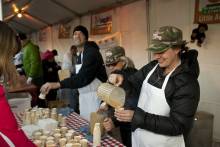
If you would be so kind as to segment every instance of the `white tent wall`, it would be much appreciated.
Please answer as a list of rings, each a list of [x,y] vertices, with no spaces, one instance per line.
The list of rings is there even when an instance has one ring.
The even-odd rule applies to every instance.
[[[210,24],[209,29],[206,34],[206,39],[201,49],[194,44],[188,44],[189,47],[197,49],[199,53],[200,73],[199,79],[201,92],[200,97],[199,110],[203,110],[214,114],[214,138],[220,140],[220,98],[220,77],[219,79],[220,71],[220,57],[219,59],[220,52],[219,48],[220,48],[219,36],[220,32],[220,24]],[[151,32],[157,27],[167,25],[173,25],[178,27],[182,29],[184,37],[189,42],[192,29],[198,26],[193,24],[194,14],[194,10],[195,0],[150,0],[150,27]]]
[[[131,57],[135,62],[136,67],[139,68],[141,67],[148,61],[146,47],[147,49],[147,16],[146,1],[142,0],[124,6],[118,7],[113,10],[113,24],[112,33],[120,32],[122,37],[121,44],[125,49],[127,56]],[[62,61],[63,53],[68,50],[72,44],[72,38],[68,39],[58,39],[58,25],[55,26],[49,27],[45,29],[46,33],[46,41],[39,41],[39,32],[35,33],[31,35],[32,40],[37,44],[38,44],[42,52],[48,49],[57,49],[59,56],[57,59],[58,61]],[[88,30],[90,30],[91,15],[87,15],[79,19],[75,19],[70,23],[73,29],[75,25],[81,24],[87,27]],[[100,39],[110,34],[106,35],[102,35],[90,36],[92,40]]]

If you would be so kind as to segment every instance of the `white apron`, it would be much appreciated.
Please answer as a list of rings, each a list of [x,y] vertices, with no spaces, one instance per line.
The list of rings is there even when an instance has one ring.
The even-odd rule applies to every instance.
[[[101,83],[101,81],[96,78],[90,83],[90,84],[83,87],[82,88],[78,88],[79,94],[79,105],[80,115],[84,118],[89,121],[90,119],[90,113],[92,112],[96,112],[98,109],[101,101],[100,100],[97,96],[97,92],[96,92],[98,87]],[[82,66],[82,64],[76,64],[75,66],[76,70],[76,74],[78,73]],[[81,55],[81,62],[83,57],[83,52]]]
[[[169,116],[170,111],[170,107],[167,103],[165,95],[165,89],[170,76],[175,69],[172,70],[166,77],[163,84],[161,89],[153,86],[147,82],[149,78],[155,70],[158,65],[156,65],[149,73],[143,83],[139,99],[138,106],[138,107],[142,109],[146,112],[153,114],[165,116]],[[135,147],[185,147],[185,145],[183,135],[175,136],[168,136],[154,133],[150,131],[138,128],[132,134],[132,146]]]

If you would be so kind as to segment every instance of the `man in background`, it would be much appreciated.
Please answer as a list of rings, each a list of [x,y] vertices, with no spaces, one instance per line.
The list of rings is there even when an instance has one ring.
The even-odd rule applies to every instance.
[[[32,83],[38,86],[41,86],[43,83],[43,75],[42,64],[40,56],[39,48],[38,46],[34,44],[28,39],[27,38],[26,34],[20,33],[19,36],[20,37],[23,50],[23,62],[24,68],[27,78],[27,84],[31,84]]]
[[[42,63],[41,61],[39,47],[31,42],[32,41],[27,38],[26,34],[20,33],[19,36],[21,41],[23,54],[23,65],[24,69],[27,79],[26,83],[29,84],[33,84],[37,86],[39,89],[41,85],[42,85],[44,81],[43,80],[43,72]],[[42,101],[43,100],[38,99],[38,103],[37,101],[38,106],[41,106],[41,103],[44,107],[45,103],[40,101]]]

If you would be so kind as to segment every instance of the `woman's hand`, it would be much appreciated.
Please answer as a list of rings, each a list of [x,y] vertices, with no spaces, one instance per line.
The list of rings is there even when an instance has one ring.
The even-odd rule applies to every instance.
[[[104,127],[106,131],[111,131],[114,127],[114,126],[113,122],[111,118],[108,117],[104,119],[103,124]]]
[[[48,94],[51,89],[56,89],[60,88],[60,83],[58,82],[54,82],[50,83],[49,82],[45,83],[43,86],[42,84],[41,90],[40,88],[41,93],[46,94]]]
[[[121,109],[115,109],[115,113],[114,114],[118,121],[127,122],[131,122],[134,114],[134,111],[132,110],[124,110],[124,108],[119,108]]]
[[[120,86],[122,83],[124,79],[122,75],[118,74],[110,74],[108,78],[108,81],[114,85],[116,86]]]

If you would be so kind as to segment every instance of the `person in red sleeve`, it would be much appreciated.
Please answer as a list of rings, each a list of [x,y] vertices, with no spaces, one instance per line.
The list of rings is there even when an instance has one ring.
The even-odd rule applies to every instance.
[[[13,56],[19,51],[18,42],[19,41],[16,36],[16,35],[12,29],[5,23],[1,21],[0,22],[0,53],[1,51],[0,58],[0,119],[0,147],[35,147],[35,146],[26,136],[23,131],[19,128],[16,120],[12,112],[5,96],[4,86],[6,82],[7,84],[9,81],[11,85],[15,85],[17,73],[15,67],[12,62]]]

